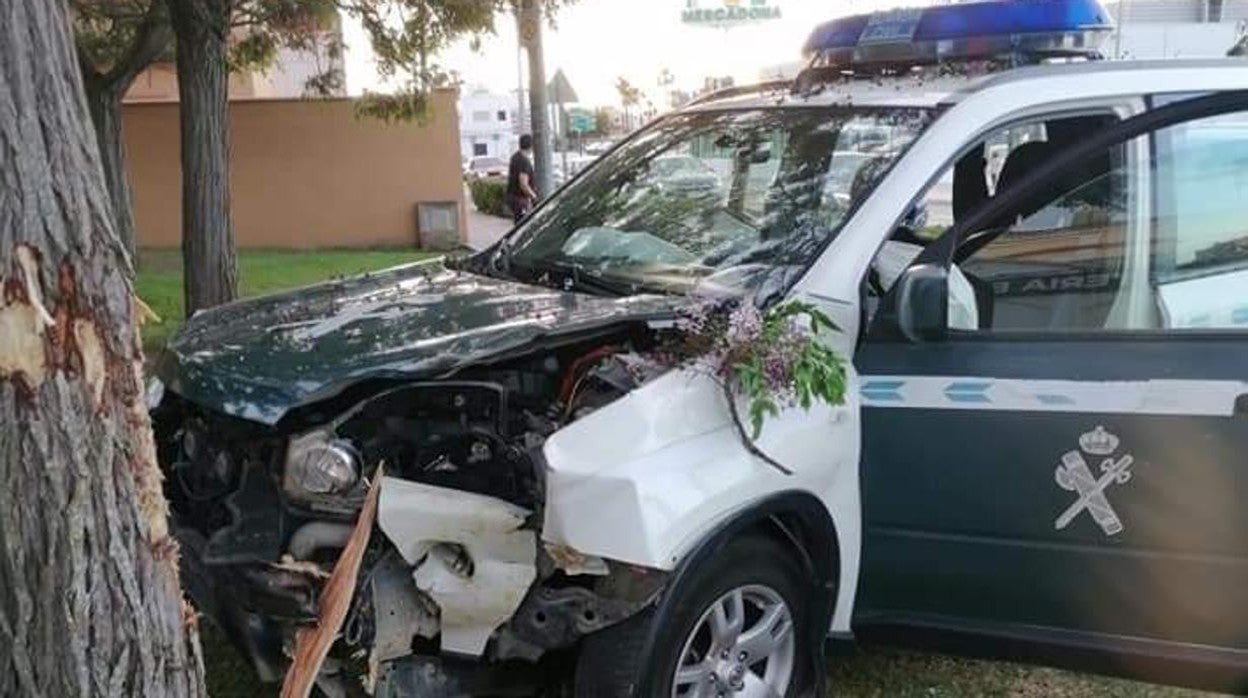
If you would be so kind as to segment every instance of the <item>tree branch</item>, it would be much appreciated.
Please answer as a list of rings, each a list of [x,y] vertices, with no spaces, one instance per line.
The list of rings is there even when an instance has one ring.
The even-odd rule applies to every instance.
[[[103,77],[92,62],[84,45],[80,37],[75,36],[75,52],[84,82],[89,89],[95,84],[99,82]]]
[[[172,39],[172,30],[169,20],[167,6],[164,0],[151,0],[149,7],[136,31],[135,39],[126,53],[103,78],[106,88],[124,92],[142,70],[146,68],[167,49]]]
[[[736,398],[727,381],[719,381],[721,389],[727,403],[732,421],[737,431],[743,446],[750,453],[785,475],[793,475],[793,471],[766,454],[750,437],[742,420],[736,405]]]

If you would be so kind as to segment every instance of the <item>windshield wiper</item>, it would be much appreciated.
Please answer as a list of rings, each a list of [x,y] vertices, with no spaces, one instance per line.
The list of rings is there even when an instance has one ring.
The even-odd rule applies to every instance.
[[[524,267],[535,281],[545,278],[557,283],[560,289],[567,291],[580,290],[592,293],[616,296],[636,295],[639,289],[638,285],[620,281],[609,280],[598,274],[592,273],[579,265],[567,262],[546,259]],[[552,280],[552,272],[561,278]]]

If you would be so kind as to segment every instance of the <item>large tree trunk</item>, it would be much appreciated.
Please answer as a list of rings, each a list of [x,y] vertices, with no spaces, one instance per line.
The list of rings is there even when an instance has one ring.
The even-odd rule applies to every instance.
[[[169,0],[172,24],[176,38],[181,130],[181,157],[183,184],[183,220],[182,241],[186,314],[233,300],[237,294],[235,253],[230,214],[229,169],[228,79],[226,60],[229,8],[227,0]]]
[[[166,507],[142,388],[141,359],[127,257],[114,231],[100,163],[91,132],[63,2],[59,0],[4,0],[0,5],[0,275],[0,549],[0,696],[199,696],[204,694],[196,626],[181,596],[177,567],[178,549],[166,526]]]
[[[130,185],[126,170],[126,160],[123,140],[121,107],[123,94],[128,85],[98,85],[87,82],[86,87],[86,96],[99,149],[106,184],[110,198],[116,232],[124,247],[133,259],[137,243]]]

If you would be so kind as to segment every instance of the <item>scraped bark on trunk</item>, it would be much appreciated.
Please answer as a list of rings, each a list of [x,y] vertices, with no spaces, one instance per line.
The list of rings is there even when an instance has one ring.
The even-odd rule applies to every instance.
[[[203,696],[203,669],[195,624],[182,599],[177,570],[177,547],[166,526],[166,508],[144,396],[128,258],[115,232],[63,3],[58,0],[4,0],[0,5],[0,611],[0,696]]]
[[[177,68],[180,104],[183,227],[182,240],[186,315],[233,300],[237,294],[235,250],[230,216],[227,42],[230,15],[228,0],[168,0],[177,48]]]

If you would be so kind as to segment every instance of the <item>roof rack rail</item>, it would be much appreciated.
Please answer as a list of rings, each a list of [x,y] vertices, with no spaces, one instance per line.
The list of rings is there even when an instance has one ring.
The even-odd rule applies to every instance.
[[[729,87],[720,89],[699,97],[690,102],[685,106],[694,106],[709,102],[732,97],[782,91],[787,94],[794,84],[794,80],[784,79],[779,79],[747,85]]]

